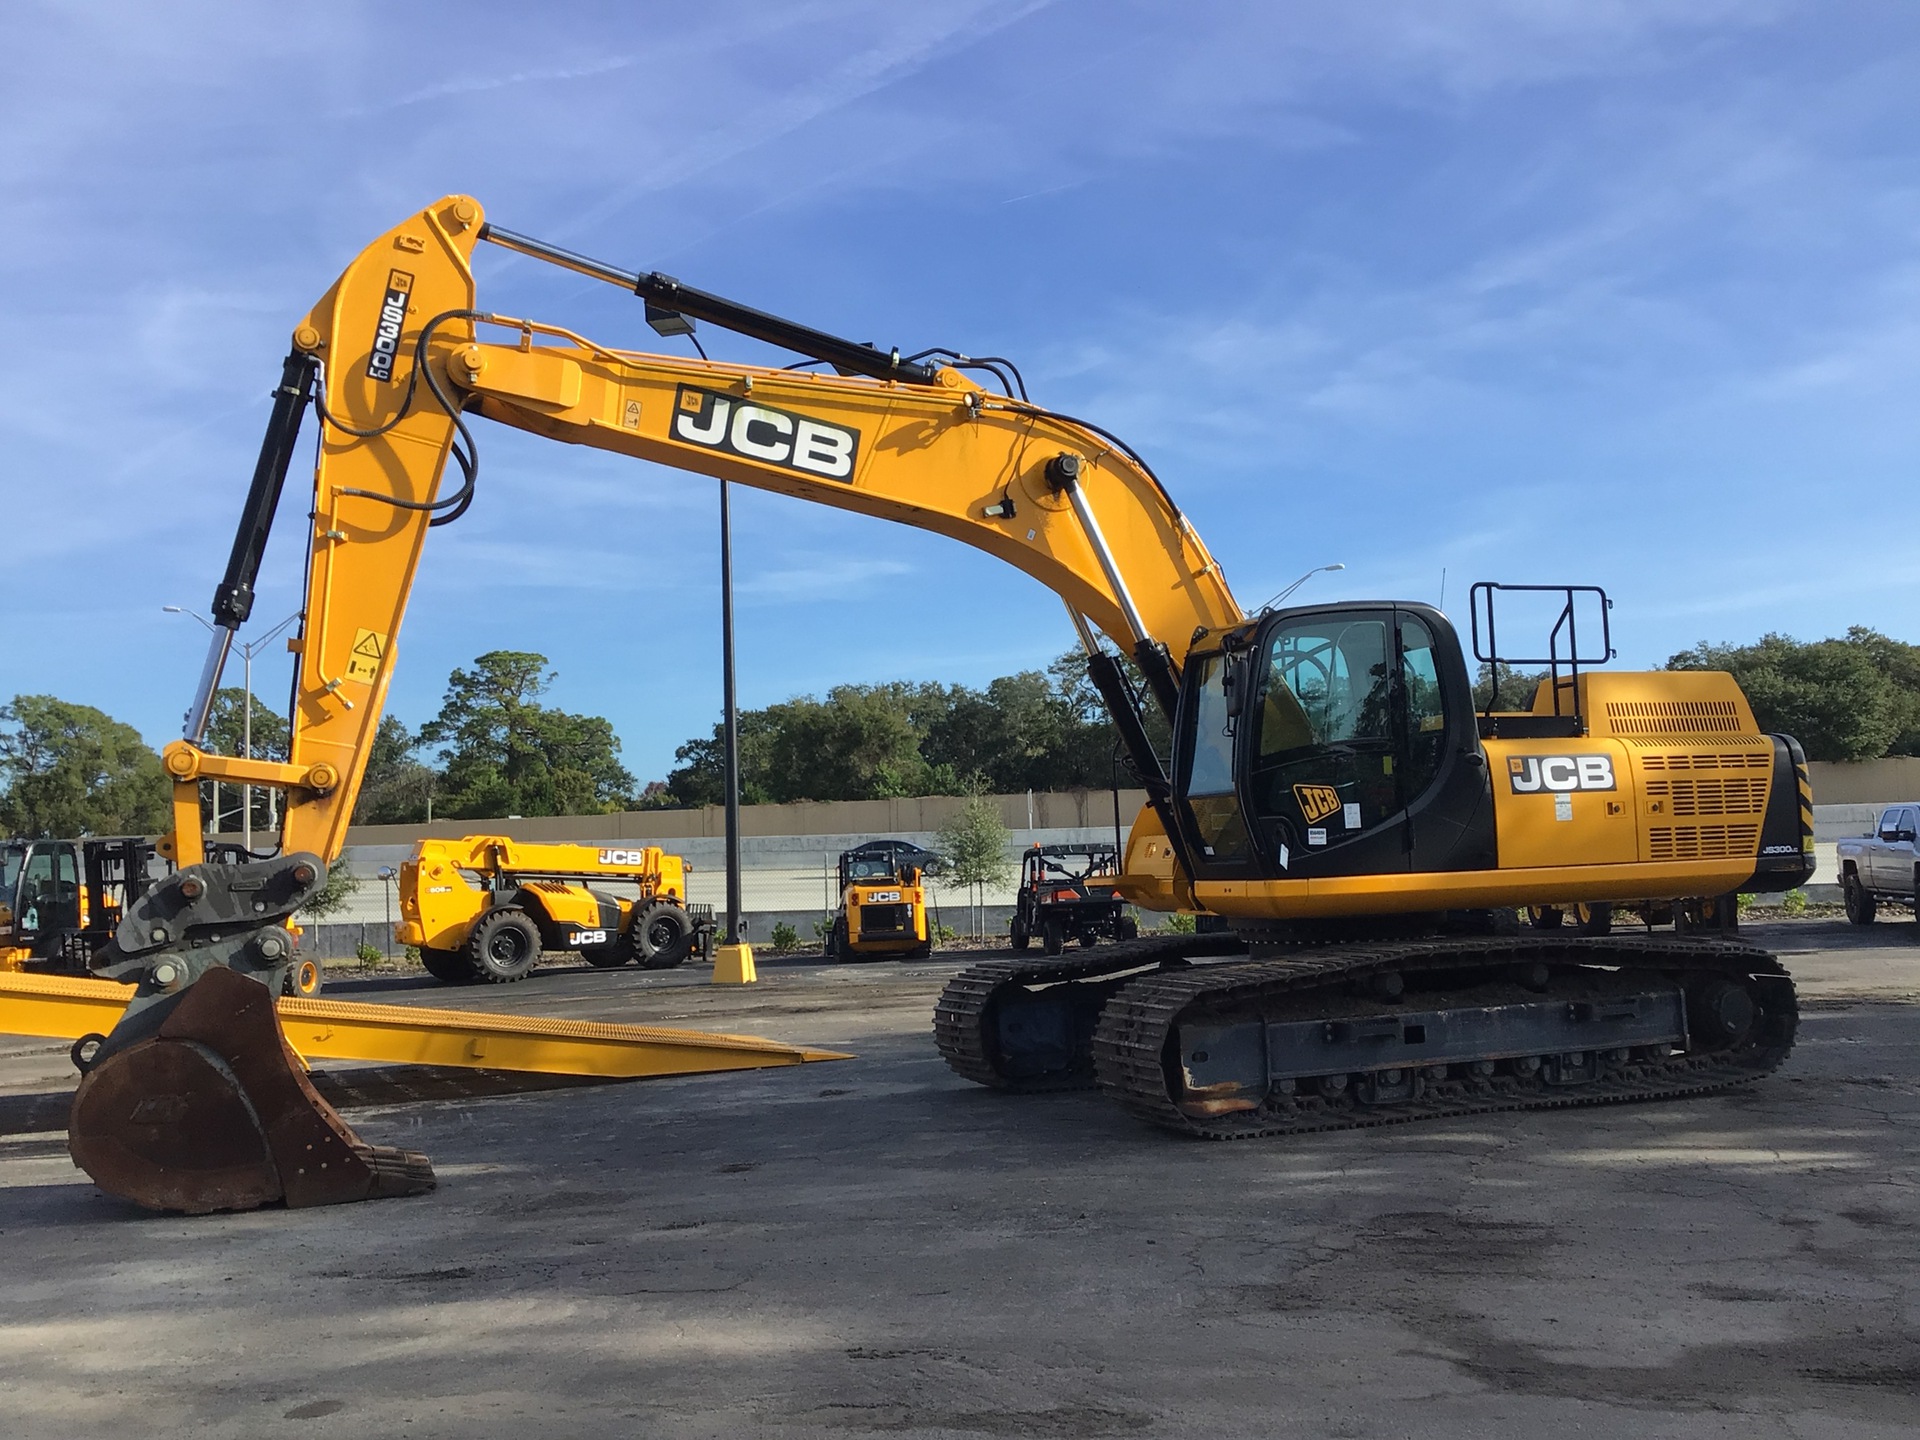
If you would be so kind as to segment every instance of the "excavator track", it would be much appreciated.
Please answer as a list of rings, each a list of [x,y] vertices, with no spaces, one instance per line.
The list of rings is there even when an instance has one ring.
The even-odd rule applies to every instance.
[[[985,961],[960,972],[946,986],[936,1007],[933,1027],[937,1046],[950,1068],[965,1079],[993,1088],[1025,1094],[1095,1087],[1091,1045],[1094,1025],[1102,1008],[1128,980],[1171,967],[1184,967],[1197,957],[1243,955],[1245,946],[1230,933],[1149,937],[1060,957]]]
[[[1628,1102],[1702,1094],[1757,1080],[1783,1064],[1792,1047],[1798,1012],[1791,979],[1770,953],[1736,940],[1651,935],[1585,939],[1469,937],[1318,947],[1267,958],[1192,964],[1220,943],[1194,950],[1161,938],[1063,962],[989,962],[957,975],[936,1012],[936,1035],[953,1070],[980,1083],[1021,1091],[1099,1086],[1140,1119],[1179,1133],[1209,1139],[1246,1139],[1522,1109]],[[1051,991],[1074,990],[1075,1035],[1086,1035],[1086,1048],[1062,1059],[1056,1022],[1039,1065],[1018,1048],[1032,1027],[1007,1012]],[[1410,1042],[1436,1017],[1524,1026],[1476,1059],[1436,1061]],[[1279,1038],[1304,1036],[1346,1058],[1315,1074],[1274,1080],[1266,1057]],[[1607,1026],[1660,1030],[1660,1015],[1686,1016],[1678,1043],[1609,1044]],[[1210,1044],[1252,1055],[1235,1083],[1204,1084]],[[1528,1040],[1585,1023],[1600,1040],[1591,1048],[1528,1046]],[[1728,1008],[1733,1018],[1715,1034],[1715,1017]],[[1393,1049],[1402,1043],[1413,1058],[1399,1063]]]
[[[1317,952],[1150,977],[1125,988],[1106,1005],[1092,1045],[1098,1084],[1138,1118],[1178,1132],[1210,1139],[1238,1139],[1380,1125],[1506,1110],[1629,1102],[1701,1094],[1760,1079],[1783,1063],[1792,1047],[1798,1012],[1791,980],[1770,953],[1738,942],[1649,936],[1559,941],[1520,939],[1442,940]],[[1392,1086],[1366,1085],[1355,1072],[1335,1072],[1344,1083],[1333,1093],[1313,1093],[1305,1086],[1276,1087],[1245,1108],[1209,1114],[1210,1100],[1180,1091],[1181,1056],[1169,1052],[1184,1019],[1257,1014],[1291,1003],[1324,1015],[1355,1008],[1341,999],[1387,975],[1418,979],[1425,986],[1475,979],[1473,1000],[1493,1004],[1520,999],[1590,1007],[1639,981],[1664,980],[1681,987],[1727,982],[1754,996],[1754,1017],[1743,1035],[1722,1046],[1698,1038],[1683,1052],[1660,1056],[1641,1046],[1616,1061],[1596,1052],[1578,1052],[1583,1065],[1555,1076],[1554,1066],[1499,1061],[1484,1075],[1469,1064],[1406,1068]],[[1554,978],[1545,992],[1484,976],[1489,969],[1511,972],[1546,965]],[[1408,989],[1390,1007],[1376,1002],[1364,1007],[1373,1018],[1416,1010],[1432,1001],[1433,991]]]

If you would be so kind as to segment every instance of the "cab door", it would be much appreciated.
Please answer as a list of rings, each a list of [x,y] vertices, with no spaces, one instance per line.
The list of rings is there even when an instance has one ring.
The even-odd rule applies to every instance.
[[[1485,868],[1495,863],[1489,783],[1457,638],[1443,617],[1426,607],[1380,605],[1281,612],[1263,626],[1252,654],[1249,699],[1239,723],[1241,808],[1270,874],[1283,878]]]

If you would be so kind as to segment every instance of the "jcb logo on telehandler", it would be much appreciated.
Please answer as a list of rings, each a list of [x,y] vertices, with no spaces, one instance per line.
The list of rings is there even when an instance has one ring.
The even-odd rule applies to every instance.
[[[1573,791],[1611,791],[1617,788],[1611,757],[1604,754],[1580,754],[1576,755],[1519,756],[1509,758],[1509,778],[1512,792],[1516,794],[1543,793],[1565,793]]]
[[[682,384],[678,389],[671,430],[674,439],[765,463],[771,463],[821,477],[852,483],[859,436],[853,429]]]
[[[1292,787],[1295,798],[1307,823],[1314,824],[1342,809],[1342,802],[1336,787],[1313,784],[1297,784]]]
[[[644,850],[606,849],[599,852],[598,863],[605,865],[637,866],[645,863],[646,858]]]
[[[374,380],[392,382],[408,303],[415,278],[409,273],[394,269],[390,273],[368,362],[368,376]]]

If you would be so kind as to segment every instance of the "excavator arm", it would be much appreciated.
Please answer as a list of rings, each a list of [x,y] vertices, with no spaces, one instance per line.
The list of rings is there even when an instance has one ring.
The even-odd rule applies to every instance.
[[[288,793],[282,851],[338,856],[384,700],[405,607],[428,528],[457,516],[471,499],[476,457],[467,413],[538,434],[943,533],[1013,564],[1062,596],[1095,662],[1095,678],[1132,741],[1129,756],[1158,801],[1166,789],[1119,664],[1096,644],[1094,626],[1135,659],[1156,703],[1171,717],[1180,658],[1196,629],[1229,626],[1243,618],[1215,560],[1143,461],[1098,428],[982,388],[953,367],[929,365],[835,338],[651,275],[630,274],[489,226],[473,200],[451,196],[406,221],[366,248],[298,327],[231,562],[213,605],[218,632],[183,739],[164,754],[176,795],[171,850],[183,864],[199,860],[199,783],[210,779],[281,787]],[[197,745],[231,633],[245,621],[260,555],[308,395],[322,414],[305,597],[289,761],[279,763],[214,756]],[[612,349],[551,325],[474,309],[473,249],[484,240],[612,282],[647,299],[649,314],[703,319],[791,347],[849,373],[747,366]],[[450,456],[462,469],[462,486],[443,486]]]

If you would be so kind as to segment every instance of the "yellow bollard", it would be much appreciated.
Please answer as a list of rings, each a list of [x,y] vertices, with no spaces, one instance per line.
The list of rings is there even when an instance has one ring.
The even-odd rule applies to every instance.
[[[722,944],[716,947],[711,984],[757,984],[757,973],[751,945],[743,942],[736,944]]]

